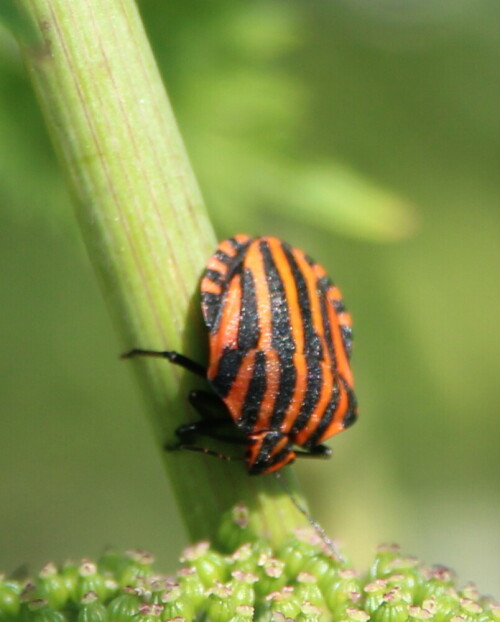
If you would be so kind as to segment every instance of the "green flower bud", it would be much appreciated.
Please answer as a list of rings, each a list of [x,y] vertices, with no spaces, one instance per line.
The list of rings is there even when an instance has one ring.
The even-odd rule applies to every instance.
[[[65,618],[63,614],[50,608],[46,600],[41,599],[37,599],[32,601],[27,605],[27,609],[30,613],[29,620],[33,622],[66,622]]]
[[[369,574],[369,579],[388,578],[392,576],[397,576],[397,583],[402,589],[406,587],[410,596],[408,597],[413,599],[419,588],[424,581],[421,570],[417,567],[419,562],[417,558],[409,556],[401,556],[399,548],[395,545],[385,545],[379,548],[374,563],[370,569]]]
[[[68,593],[68,597],[75,602],[79,601],[77,594],[78,587],[80,579],[79,569],[79,565],[74,561],[68,560],[64,564],[60,572],[61,577],[65,584]]]
[[[99,573],[96,564],[87,560],[83,560],[79,567],[79,580],[76,589],[76,595],[77,601],[81,601],[82,597],[89,592],[94,592],[102,599],[106,597],[108,590],[105,579],[102,574]]]
[[[223,556],[209,549],[209,542],[201,542],[196,545],[186,548],[181,557],[180,561],[187,564],[192,567],[196,568],[199,578],[206,587],[209,587],[217,581],[222,582],[228,579],[228,566]]]
[[[232,591],[232,599],[236,606],[243,605],[253,605],[255,600],[255,591],[253,585],[259,580],[258,576],[252,573],[236,570],[231,573],[233,578],[230,584]]]
[[[236,612],[234,616],[230,618],[229,622],[250,622],[254,620],[254,615],[255,611],[253,606],[249,605],[238,605],[236,608]]]
[[[114,598],[108,606],[108,611],[109,619],[115,622],[131,622],[137,614],[140,602],[136,594],[132,588],[125,588],[124,593]]]
[[[454,585],[455,576],[452,570],[443,566],[436,566],[429,568],[422,568],[421,571],[422,575],[425,579],[419,587],[415,595],[416,602],[420,602],[433,596],[437,596],[444,593]]]
[[[221,622],[228,622],[236,613],[236,608],[237,604],[233,600],[233,592],[230,586],[224,585],[219,583],[207,591],[208,596],[207,617],[210,620]]]
[[[108,610],[103,603],[99,601],[98,595],[94,592],[89,592],[83,596],[80,609],[78,613],[77,622],[108,622]]]
[[[22,590],[21,587],[18,583],[5,580],[3,575],[0,575],[0,622],[3,622],[14,618],[18,615],[20,608],[20,595]]]
[[[135,583],[137,578],[149,576],[152,572],[152,565],[154,562],[154,558],[150,553],[137,549],[126,551],[128,562],[123,569],[121,574],[120,581],[120,585],[131,585]]]
[[[56,565],[49,563],[43,567],[38,576],[36,591],[36,597],[47,601],[50,607],[57,609],[63,606],[66,602],[70,594],[65,579],[59,574]]]
[[[325,555],[317,554],[305,560],[302,571],[313,575],[316,577],[318,585],[322,585],[325,580],[330,585],[338,576],[339,569],[337,564],[335,564],[331,558],[327,558]]]
[[[53,564],[47,564],[33,582],[7,581],[0,575],[0,622],[185,622],[202,619],[212,622],[246,622],[254,619],[260,622],[330,622],[366,622],[369,618],[376,622],[500,622],[500,606],[488,598],[481,597],[474,584],[468,584],[458,593],[453,573],[442,566],[430,568],[419,566],[413,558],[402,557],[394,547],[380,549],[364,584],[354,571],[322,553],[307,530],[286,542],[276,553],[264,539],[242,545],[230,556],[224,557],[203,542],[184,551],[184,564],[175,577],[152,572],[152,557],[138,550],[122,555],[108,551],[97,566],[86,560],[79,565],[68,563],[59,571]],[[118,591],[121,580],[129,584]]]
[[[139,605],[138,612],[134,622],[160,622],[163,618],[164,610],[164,606],[158,603],[148,604],[143,604]]]
[[[98,568],[101,574],[115,577],[117,581],[119,581],[124,571],[130,562],[130,559],[127,554],[122,551],[113,549],[108,549],[100,556],[98,563]]]
[[[272,550],[268,546],[266,551],[257,551],[257,548],[253,546],[248,542],[239,547],[230,555],[229,560],[232,564],[232,570],[239,570],[245,572],[256,572],[258,559],[261,553],[265,552],[268,556],[272,556]]]
[[[179,584],[183,593],[192,602],[195,609],[199,608],[205,598],[205,587],[201,581],[195,568],[191,567],[182,567],[177,574]]]
[[[297,536],[288,540],[279,548],[277,556],[284,563],[287,576],[294,577],[302,570],[308,560],[318,555],[318,548],[314,547],[310,541],[304,540],[304,532],[297,532]]]
[[[360,598],[361,588],[360,582],[355,571],[351,569],[339,569],[334,571],[331,582],[327,582],[331,575],[327,573],[320,579],[319,584],[328,607],[335,617],[341,617],[342,612],[348,607],[354,607],[356,603]]]
[[[466,622],[478,622],[480,615],[483,614],[483,609],[479,603],[471,599],[467,598],[460,598],[460,610],[459,615],[463,617]]]
[[[394,588],[383,595],[383,603],[372,613],[371,620],[374,622],[405,622],[408,617],[408,605],[401,597],[400,590]]]
[[[380,605],[384,602],[384,596],[389,590],[387,580],[383,579],[375,579],[375,580],[365,585],[363,589],[365,593],[365,610],[370,614],[377,610]]]
[[[276,592],[267,595],[266,600],[269,605],[269,610],[274,614],[280,614],[286,618],[296,618],[299,614],[301,610],[301,604],[295,596],[293,588],[289,586],[287,586]]]
[[[313,606],[318,608],[321,611],[327,607],[322,593],[317,583],[316,577],[309,573],[303,571],[296,577],[297,585],[295,588],[295,596],[303,603],[308,603]]]
[[[285,563],[275,557],[270,556],[266,553],[262,553],[259,557],[257,564],[257,573],[259,580],[256,584],[256,592],[263,597],[266,594],[280,590],[287,584],[287,576],[285,573]]]
[[[346,617],[348,622],[366,622],[370,619],[370,615],[365,611],[359,609],[353,608],[346,608]]]
[[[414,605],[408,608],[408,613],[410,622],[424,622],[428,620],[433,617],[433,613],[429,610],[419,606]]]
[[[239,503],[223,514],[217,536],[217,543],[221,546],[223,550],[228,552],[233,551],[245,543],[251,541],[255,541],[257,537],[250,523],[250,511],[244,503]]]
[[[164,607],[164,611],[162,615],[162,620],[178,617],[182,617],[188,620],[194,619],[196,611],[192,600],[187,595],[183,594],[180,584],[173,585],[163,592],[161,599],[161,603]]]
[[[397,573],[387,577],[387,584],[390,589],[397,590],[398,598],[410,605],[414,603],[414,598],[415,584],[413,574],[409,575],[402,573]]]
[[[322,609],[314,604],[305,600],[302,604],[300,613],[296,618],[297,622],[319,622],[322,614]]]

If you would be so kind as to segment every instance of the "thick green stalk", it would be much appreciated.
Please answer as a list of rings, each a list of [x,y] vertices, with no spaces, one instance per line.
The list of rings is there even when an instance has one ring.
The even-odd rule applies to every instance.
[[[99,273],[106,297],[120,331],[124,350],[135,346],[157,349],[175,349],[203,361],[207,336],[201,325],[197,291],[203,266],[215,246],[215,238],[134,2],[127,0],[18,0],[18,4],[35,26],[40,41],[23,43],[25,57],[51,137],[76,200],[77,212],[90,257]],[[286,532],[304,521],[272,477],[249,478],[241,462],[228,463],[188,452],[162,453],[189,535],[194,539],[213,536],[220,525],[221,515],[240,500],[250,508],[250,523],[257,532],[279,541]],[[117,364],[137,367],[150,404],[150,413],[158,448],[173,438],[175,428],[192,416],[184,400],[191,381],[183,371],[161,360],[142,360]]]

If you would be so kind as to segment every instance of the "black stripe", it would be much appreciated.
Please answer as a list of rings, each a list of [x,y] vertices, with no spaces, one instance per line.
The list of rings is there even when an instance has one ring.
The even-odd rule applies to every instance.
[[[329,288],[333,286],[333,284],[331,280],[328,276],[324,275],[326,276],[319,277],[317,281],[317,285],[320,289],[325,291],[326,292]]]
[[[239,241],[234,238],[229,238],[228,241],[235,250],[239,250],[240,249],[244,246],[247,246],[249,242],[249,240],[244,243],[239,242]]]
[[[214,254],[214,257],[218,259],[222,264],[228,265],[230,264],[233,258],[233,256],[231,256],[219,249],[217,249]]]
[[[353,338],[351,326],[340,326],[341,336],[347,358],[350,359],[352,348],[352,344]],[[333,285],[328,277],[321,277],[317,282],[318,287],[324,294],[326,296],[328,291]],[[328,300],[328,304],[333,304],[334,310],[337,314],[346,312],[346,308],[343,300],[335,299],[334,298],[333,303]],[[327,314],[323,310],[323,304],[322,307],[322,313],[325,326],[327,322]],[[328,345],[333,344],[330,333],[330,337],[327,341]],[[331,360],[335,360],[333,356]]]
[[[260,335],[258,316],[257,303],[254,280],[252,273],[249,269],[243,269],[241,277],[241,286],[242,292],[240,318],[238,329],[238,348],[246,353],[251,349],[256,348]]]
[[[201,295],[201,299],[205,320],[205,324],[208,329],[212,330],[214,326],[220,307],[220,301],[221,295],[210,292],[206,292],[202,291]]]
[[[336,299],[334,300],[333,301],[333,306],[336,313],[339,314],[345,312],[346,310],[345,306],[342,300]]]
[[[282,243],[282,247],[290,266],[296,287],[304,334],[304,352],[307,368],[307,382],[305,395],[298,415],[292,427],[292,433],[297,433],[305,427],[320,397],[322,381],[322,373],[320,362],[323,358],[322,346],[319,337],[315,331],[313,326],[311,306],[306,281],[287,243]]]
[[[296,371],[293,361],[293,354],[295,350],[295,344],[293,340],[289,314],[289,309],[284,286],[267,242],[261,240],[260,249],[263,257],[270,298],[271,312],[272,347],[278,354],[280,370],[279,386],[273,409],[270,425],[271,429],[279,429],[282,423],[293,396],[296,383]]]
[[[258,418],[261,405],[266,389],[267,384],[266,369],[266,357],[264,351],[260,350],[255,353],[252,377],[248,387],[237,423],[238,427],[245,433],[249,433],[253,431],[256,422]]]
[[[215,252],[214,256],[227,265],[228,269],[221,284],[221,293],[216,301],[210,303],[212,308],[210,308],[205,323],[211,333],[216,333],[218,329],[223,312],[226,295],[227,290],[233,277],[241,271],[244,259],[244,255],[251,241],[241,246],[236,256],[231,257],[219,249]],[[210,271],[207,269],[204,274]],[[205,299],[202,296],[202,301]]]
[[[321,314],[323,323],[324,336],[331,361],[332,361],[330,366],[332,370],[336,369],[336,357],[328,312],[328,307],[330,303],[327,297],[327,291],[330,286],[329,278],[324,277],[317,280],[317,285],[319,292]]]
[[[347,382],[345,384],[348,396],[349,404],[348,410],[345,415],[343,419],[343,425],[344,429],[349,427],[353,425],[356,421],[358,417],[357,412],[357,401],[354,392],[347,386]]]
[[[348,359],[350,359],[352,350],[353,334],[352,328],[349,326],[344,326],[344,325],[340,327],[342,340],[346,353]]]
[[[281,245],[291,269],[297,291],[299,308],[300,308],[304,334],[304,353],[320,360],[322,359],[322,348],[320,340],[314,329],[309,295],[306,281],[294,257],[288,244],[282,242]]]
[[[334,418],[338,404],[340,395],[340,390],[338,382],[336,382],[333,387],[332,395],[319,423],[313,433],[312,433],[304,446],[306,449],[310,449],[319,443],[321,437]]]
[[[292,337],[292,332],[289,314],[289,309],[284,286],[281,277],[271,253],[268,243],[265,241],[261,241],[259,246],[263,259],[271,305],[272,347],[279,353],[288,353],[292,354],[295,350],[295,344]]]
[[[304,258],[307,263],[313,268],[317,265],[315,261],[307,254],[304,254]]]
[[[297,377],[296,369],[293,363],[292,355],[288,353],[284,355],[278,353],[280,369],[280,374],[278,392],[274,403],[272,416],[270,422],[270,428],[280,429],[285,417],[287,411],[289,407],[294,393]]]
[[[291,434],[296,434],[304,428],[309,420],[319,400],[320,396],[323,379],[323,374],[321,366],[317,359],[310,357],[306,357],[307,365],[307,382],[305,395],[298,416],[296,417],[291,430]]]
[[[222,354],[220,358],[216,375],[210,382],[215,392],[222,398],[226,397],[230,390],[239,371],[245,353],[234,349],[226,349]]]
[[[222,284],[224,277],[219,271],[212,269],[206,269],[204,274],[204,278],[206,278],[211,281],[217,284]]]

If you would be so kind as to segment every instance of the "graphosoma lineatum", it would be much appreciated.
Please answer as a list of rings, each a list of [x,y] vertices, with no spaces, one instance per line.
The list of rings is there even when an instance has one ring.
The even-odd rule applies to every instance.
[[[330,281],[324,269],[301,251],[274,237],[256,237],[240,234],[221,242],[209,260],[201,282],[202,313],[209,332],[210,357],[208,370],[178,353],[133,350],[124,356],[141,354],[161,356],[207,378],[214,392],[226,406],[231,418],[213,419],[208,416],[206,401],[216,397],[203,392],[192,392],[189,399],[205,418],[196,423],[183,426],[176,431],[185,447],[204,451],[191,445],[195,433],[230,440],[217,430],[232,420],[245,437],[247,467],[250,474],[270,473],[293,461],[297,456],[327,456],[331,451],[322,442],[353,424],[357,416],[357,408],[349,362],[352,342],[351,319],[343,304],[340,292]]]

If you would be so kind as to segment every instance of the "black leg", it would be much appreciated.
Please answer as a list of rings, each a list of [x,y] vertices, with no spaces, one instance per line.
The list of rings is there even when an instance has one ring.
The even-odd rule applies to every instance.
[[[234,424],[222,400],[215,394],[203,391],[192,391],[189,395],[189,402],[203,418],[199,421],[182,425],[176,431],[179,441],[172,445],[166,445],[165,450],[170,451],[184,449],[212,456],[229,461],[236,460],[243,460],[243,457],[233,457],[225,455],[210,449],[193,445],[197,436],[205,436],[233,444],[247,445],[248,441],[243,437],[220,433],[218,428]],[[120,358],[132,358],[136,356],[146,356],[164,358],[206,379],[207,373],[206,368],[194,361],[174,351],[156,351],[135,348],[123,354]],[[212,409],[219,412],[222,408],[227,412],[225,417],[213,417]]]
[[[158,351],[139,349],[135,348],[121,355],[121,358],[132,358],[136,356],[146,356],[164,358],[168,360],[172,363],[180,366],[204,378],[206,378],[207,371],[205,367],[183,355],[173,351]]]
[[[220,413],[224,412],[227,417],[227,422],[232,423],[232,420],[225,404],[215,393],[201,390],[192,390],[188,396],[188,400],[193,407],[203,419],[222,419]]]
[[[188,445],[182,445],[182,444],[175,448],[178,449],[193,451],[211,456],[228,461],[239,461],[245,459],[242,457],[234,457],[211,450],[207,448],[200,447],[187,444]]]
[[[310,449],[302,450],[297,450],[296,453],[297,457],[318,458],[328,458],[332,455],[332,450],[328,447],[324,445],[316,445]]]
[[[229,433],[224,433],[219,431],[221,427],[235,426],[231,419],[225,418],[212,419],[204,419],[191,423],[182,425],[177,428],[176,433],[179,439],[181,445],[192,445],[198,436],[203,436],[222,441],[227,443],[241,445],[248,445],[248,440],[244,437]]]

